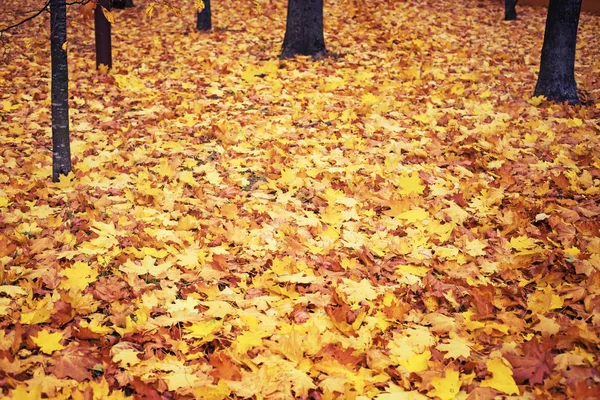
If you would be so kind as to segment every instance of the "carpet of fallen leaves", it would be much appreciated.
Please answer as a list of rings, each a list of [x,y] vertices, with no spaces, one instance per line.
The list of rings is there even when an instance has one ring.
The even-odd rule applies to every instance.
[[[107,75],[95,71],[93,31],[74,5],[69,12],[70,101],[74,174],[51,184],[48,15],[4,36],[0,84],[0,379],[2,396],[24,399],[192,398],[319,399],[488,399],[512,396],[524,399],[599,399],[600,291],[600,105],[573,107],[530,98],[537,74],[546,10],[519,6],[519,20],[504,23],[501,3],[415,0],[403,2],[369,1],[361,11],[348,2],[325,2],[325,30],[330,57],[317,61],[306,58],[278,61],[285,25],[285,1],[214,1],[212,34],[195,33],[193,11],[181,17],[158,8],[151,19],[144,12],[148,3],[138,0],[136,9],[114,10],[114,70]],[[577,57],[577,79],[583,96],[600,102],[600,17],[582,14]],[[20,15],[1,12],[3,23]],[[38,1],[17,2],[34,10]]]

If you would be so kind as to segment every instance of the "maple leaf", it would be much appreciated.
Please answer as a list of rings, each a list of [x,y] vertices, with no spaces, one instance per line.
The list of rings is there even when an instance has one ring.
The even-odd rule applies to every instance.
[[[86,263],[77,261],[71,267],[66,269],[61,272],[61,275],[67,278],[67,280],[63,281],[60,286],[61,288],[83,291],[91,283],[95,282],[98,276],[98,273],[96,269],[91,267]]]
[[[123,368],[127,368],[133,365],[135,365],[141,362],[140,358],[138,356],[142,352],[137,351],[133,345],[129,343],[124,342],[120,342],[115,345],[111,348],[112,361],[117,363]]]
[[[400,365],[405,368],[409,372],[419,372],[427,370],[429,367],[429,361],[432,355],[430,351],[427,350],[421,353],[416,353],[412,354],[407,357],[404,357],[399,360]]]
[[[451,337],[448,343],[439,344],[436,348],[440,351],[446,352],[443,358],[457,358],[461,357],[468,358],[471,353],[471,347],[473,344],[466,338],[451,334]]]
[[[547,338],[540,342],[537,337],[533,337],[531,340],[522,344],[523,356],[509,353],[503,356],[512,364],[515,381],[521,385],[527,381],[531,384],[541,383],[545,374],[550,374],[554,367],[553,354],[547,350],[555,344],[556,340]]]
[[[442,400],[451,400],[456,398],[460,389],[462,383],[459,377],[459,371],[452,369],[446,369],[444,372],[444,376],[442,377],[437,376],[432,378],[430,382],[434,389],[427,394],[431,394],[430,395],[439,397]]]
[[[199,322],[195,323],[188,327],[184,329],[188,337],[196,339],[200,339],[199,343],[209,342],[215,338],[215,334],[222,328],[223,322],[222,320],[215,320],[217,319],[203,322]]]
[[[36,400],[42,398],[42,389],[41,385],[36,385],[32,388],[27,385],[20,384],[11,391],[10,395],[12,399],[21,400]]]
[[[558,309],[563,307],[564,301],[560,296],[556,294],[550,286],[546,286],[545,288],[532,293],[529,297],[527,304],[528,309],[536,313],[544,314],[553,309]]]
[[[60,342],[63,338],[63,333],[59,332],[50,333],[50,332],[46,330],[42,330],[37,333],[37,335],[32,337],[33,342],[39,347],[41,351],[47,354],[52,354],[54,351],[63,349],[64,347]]]
[[[238,365],[224,352],[218,352],[212,354],[209,358],[209,362],[215,369],[211,373],[211,375],[217,378],[228,380],[239,381],[241,380],[241,371]]]
[[[406,220],[409,223],[414,223],[422,221],[428,218],[429,217],[429,213],[425,210],[421,208],[417,207],[409,211],[406,211],[397,215],[398,218]]]
[[[400,188],[399,193],[403,195],[414,194],[422,194],[426,187],[422,183],[421,179],[416,172],[413,172],[409,174],[403,174],[399,177],[397,182]]]
[[[505,363],[502,358],[494,358],[487,361],[486,364],[488,371],[493,375],[482,381],[481,386],[484,387],[489,387],[500,391],[509,395],[515,394],[519,394],[519,389],[517,386],[513,377],[511,369]]]
[[[175,391],[179,389],[188,389],[196,387],[201,387],[212,383],[212,379],[205,375],[198,373],[194,373],[191,368],[179,368],[168,374],[161,377],[166,382],[169,390]]]
[[[51,305],[49,298],[45,298],[36,303],[32,310],[26,312],[22,312],[20,316],[20,322],[23,324],[29,324],[31,325],[43,323],[49,320],[54,311],[49,308]]]
[[[51,370],[57,377],[63,379],[69,377],[74,379],[79,382],[91,379],[91,371],[98,362],[92,355],[90,349],[80,348],[76,342],[72,342],[59,352],[53,355],[55,362],[54,366]]]
[[[138,398],[223,398],[384,399],[535,397],[593,398],[597,393],[594,380],[599,319],[594,299],[600,267],[597,115],[600,105],[573,107],[530,96],[529,73],[539,49],[528,30],[542,22],[528,7],[521,11],[528,22],[495,31],[494,40],[479,34],[497,21],[496,7],[456,2],[452,10],[463,19],[441,18],[435,1],[377,2],[376,30],[370,22],[373,4],[358,0],[327,3],[326,39],[346,53],[316,62],[308,57],[279,61],[272,37],[285,22],[285,1],[228,2],[219,17],[223,27],[243,26],[244,35],[220,28],[200,40],[173,0],[147,1],[142,9],[128,14],[125,30],[106,10],[96,9],[129,39],[114,68],[99,64],[97,69],[80,56],[69,61],[73,172],[49,184],[49,87],[36,81],[51,62],[39,24],[21,24],[18,34],[2,36],[10,61],[0,68],[2,139],[0,154],[0,319],[0,360],[4,397],[120,399],[128,395]],[[596,61],[597,16],[582,14],[577,63],[586,98],[598,98],[598,80],[586,79]],[[90,25],[70,18],[68,52],[83,53]],[[2,1],[4,16],[24,14],[34,1]],[[79,8],[89,19],[97,2],[91,1]],[[519,45],[522,55],[504,51],[503,43]],[[206,12],[207,1],[194,0],[194,10]],[[540,349],[520,341],[538,339]],[[350,11],[357,23],[342,23]]]
[[[244,332],[237,336],[233,344],[233,348],[236,355],[244,355],[248,351],[253,348],[261,346],[263,342],[263,338],[270,336],[270,333],[260,330],[256,330],[252,331]]]
[[[537,324],[532,327],[532,329],[546,335],[551,336],[556,334],[560,331],[561,325],[552,318],[548,318],[540,314],[536,315],[539,320]]]
[[[353,303],[359,303],[364,300],[371,300],[375,299],[378,295],[376,291],[368,280],[364,279],[358,282],[343,278],[343,283],[338,286],[348,297],[348,299]]]

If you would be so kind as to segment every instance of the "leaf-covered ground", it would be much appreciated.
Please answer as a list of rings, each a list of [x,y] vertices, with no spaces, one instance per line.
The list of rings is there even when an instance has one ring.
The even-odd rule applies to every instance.
[[[384,399],[599,398],[600,292],[600,105],[572,107],[530,98],[536,79],[546,10],[519,6],[519,21],[503,22],[503,7],[496,2],[419,0],[402,2],[368,1],[365,9],[353,10],[351,2],[326,1],[325,25],[329,59],[277,60],[285,27],[285,1],[213,1],[213,33],[195,33],[193,10],[182,17],[160,8],[150,20],[143,11],[148,4],[137,0],[138,8],[114,12],[114,70],[108,75],[95,72],[93,32],[73,5],[69,13],[70,100],[74,174],[56,184],[51,183],[48,15],[4,36],[0,84],[0,375],[2,395],[15,398],[116,399],[133,395],[137,398]],[[600,102],[600,17],[582,14],[576,68],[582,96]],[[2,25],[21,17],[7,10],[34,9],[40,1],[2,1]]]

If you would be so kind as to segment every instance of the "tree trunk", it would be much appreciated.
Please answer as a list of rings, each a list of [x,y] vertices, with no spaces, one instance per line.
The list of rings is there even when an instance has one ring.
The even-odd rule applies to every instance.
[[[133,0],[113,0],[112,2],[112,6],[113,8],[122,9],[128,8],[135,7]]]
[[[571,104],[579,104],[576,83],[574,74],[577,32],[582,0],[550,0],[549,4],[540,64],[540,70],[534,96],[544,95],[548,100],[560,102],[567,101]]]
[[[323,0],[288,0],[286,31],[285,34],[280,59],[289,58],[298,55],[309,55],[315,58],[320,58],[326,55],[326,49],[324,40],[323,25]]]
[[[69,125],[68,90],[68,67],[66,45],[67,37],[66,14],[66,0],[51,0],[50,6],[51,18],[51,92],[52,114],[52,146],[53,150],[52,161],[52,180],[57,183],[60,175],[68,175],[72,168],[71,163],[70,148]]]
[[[212,27],[211,16],[211,9],[210,0],[204,0],[205,8],[201,12],[197,13],[197,22],[196,29],[199,31],[210,31]]]
[[[505,0],[505,20],[516,20],[517,18],[516,7],[518,0]]]
[[[96,64],[97,70],[102,64],[112,69],[112,55],[111,32],[111,24],[106,18],[102,9],[110,10],[112,1],[110,0],[98,0],[97,5],[94,12],[95,30],[96,58]]]

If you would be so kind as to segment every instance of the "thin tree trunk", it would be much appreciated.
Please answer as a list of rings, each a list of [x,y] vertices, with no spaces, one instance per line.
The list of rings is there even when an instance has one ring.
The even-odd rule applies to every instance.
[[[280,59],[289,58],[298,55],[309,55],[315,58],[320,58],[326,55],[326,50],[323,29],[323,0],[288,0],[286,29]]]
[[[128,8],[135,7],[133,0],[113,0],[112,2],[112,6],[113,8],[122,9]]]
[[[516,20],[517,16],[516,7],[518,0],[505,0],[505,20]]]
[[[212,22],[211,7],[210,0],[204,0],[205,8],[201,12],[197,13],[197,22],[196,29],[199,31],[210,31],[212,27]]]
[[[52,180],[57,183],[60,175],[67,175],[72,170],[70,151],[69,118],[68,95],[68,67],[66,45],[67,38],[66,15],[66,0],[51,0],[50,8],[51,14],[51,92],[52,114],[52,144],[53,152],[52,159],[53,163]]]
[[[103,6],[107,10],[111,9],[112,0],[98,0],[97,5],[94,12],[95,30],[96,58],[96,64],[97,70],[102,64],[112,69],[112,54],[111,31],[111,24],[106,18],[102,10]]]
[[[582,0],[550,0],[548,10],[538,79],[534,93],[535,96],[543,95],[550,100],[560,102],[567,101],[572,104],[578,104],[577,88],[574,74],[577,32]]]

